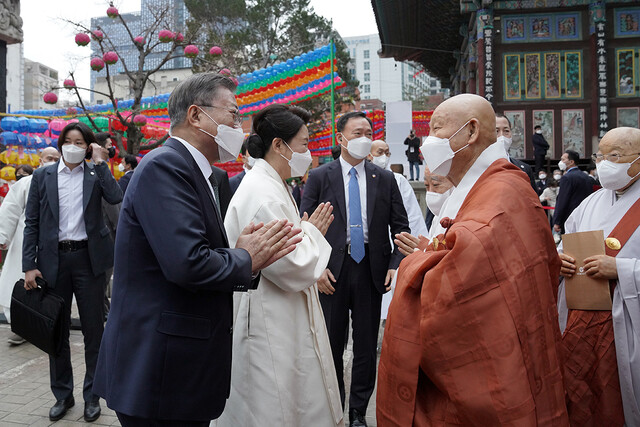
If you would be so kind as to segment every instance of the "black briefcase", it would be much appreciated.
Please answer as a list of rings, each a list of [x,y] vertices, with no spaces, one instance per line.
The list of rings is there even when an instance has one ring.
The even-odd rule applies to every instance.
[[[46,281],[37,276],[36,281],[38,288],[30,290],[24,289],[24,279],[20,279],[14,286],[10,308],[11,318],[11,327],[12,331],[50,355],[57,356],[61,349],[64,324],[64,299],[60,296],[48,292]]]

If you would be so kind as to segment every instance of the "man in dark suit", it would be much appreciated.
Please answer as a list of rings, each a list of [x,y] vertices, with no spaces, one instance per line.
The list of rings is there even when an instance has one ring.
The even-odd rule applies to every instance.
[[[538,179],[536,182],[536,190],[539,195],[541,195],[545,188],[547,188],[547,173],[543,170],[538,172]]]
[[[544,169],[544,163],[547,151],[550,148],[548,143],[544,137],[542,133],[542,129],[540,125],[536,125],[534,128],[534,134],[532,140],[534,151],[535,164],[536,172],[539,172]]]
[[[342,147],[341,157],[310,172],[302,199],[300,213],[313,212],[321,202],[330,202],[335,208],[335,219],[324,236],[333,248],[328,267],[318,282],[320,296],[331,344],[334,362],[343,403],[345,395],[343,376],[343,353],[350,309],[352,314],[354,358],[349,402],[351,426],[366,426],[364,416],[374,387],[376,374],[376,349],[382,294],[389,290],[390,283],[402,257],[396,248],[392,251],[389,235],[390,228],[392,235],[409,230],[407,215],[393,174],[363,160],[370,153],[372,129],[371,123],[364,113],[351,112],[342,116],[337,124],[337,139]]]
[[[588,196],[593,192],[593,180],[578,168],[579,154],[571,150],[567,150],[561,157],[559,164],[560,170],[566,170],[559,183],[560,186],[558,192],[553,219],[553,225],[554,231],[564,233],[564,225],[566,220],[576,207]]]
[[[232,197],[235,193],[238,187],[246,174],[246,171],[251,169],[253,165],[254,159],[253,160],[247,151],[247,140],[246,138],[242,145],[241,152],[241,157],[243,165],[243,171],[235,175],[229,179],[230,188]]]
[[[204,73],[191,76],[174,89],[168,103],[172,137],[163,145],[145,156],[132,178],[124,198],[116,241],[116,258],[111,310],[101,345],[94,389],[116,413],[123,426],[206,426],[221,414],[230,390],[233,292],[256,288],[258,271],[293,250],[300,238],[294,235],[300,232],[285,220],[246,226],[234,249],[230,249],[222,221],[222,202],[218,172],[212,172],[211,164],[219,160],[237,157],[242,139],[233,81],[220,74]]]
[[[74,403],[72,370],[69,341],[69,323],[71,311],[72,295],[76,296],[84,336],[86,371],[83,390],[85,404],[84,417],[86,421],[94,421],[100,414],[99,397],[92,392],[94,375],[103,328],[103,309],[105,272],[113,266],[113,242],[103,220],[102,203],[103,197],[109,204],[118,204],[122,199],[122,193],[106,164],[108,151],[97,144],[95,137],[89,128],[81,123],[73,123],[66,126],[60,134],[58,145],[61,149],[62,159],[53,165],[37,169],[33,175],[26,208],[22,266],[25,273],[25,288],[36,288],[35,277],[43,277],[47,282],[52,293],[59,295],[64,299],[66,320],[61,353],[56,357],[50,356],[50,371],[51,389],[57,401],[50,411],[49,416],[52,421],[60,419]],[[87,156],[92,159],[92,164],[84,162]]]
[[[134,171],[138,164],[137,158],[132,155],[126,155],[123,160],[121,164],[121,171],[126,173],[119,179],[118,183],[124,194],[131,178],[134,172]]]
[[[512,142],[511,124],[509,120],[504,114],[496,112],[495,114],[497,139],[503,142],[510,162],[521,169],[527,176],[533,189],[537,192],[537,189],[532,169],[529,165],[511,156],[508,152]]]

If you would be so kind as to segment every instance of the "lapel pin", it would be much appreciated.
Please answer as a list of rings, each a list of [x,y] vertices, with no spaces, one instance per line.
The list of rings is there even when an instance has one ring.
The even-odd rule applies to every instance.
[[[374,174],[373,173],[372,178],[375,178],[377,176]]]
[[[95,173],[96,172],[92,171],[91,170],[90,175],[94,175]]]

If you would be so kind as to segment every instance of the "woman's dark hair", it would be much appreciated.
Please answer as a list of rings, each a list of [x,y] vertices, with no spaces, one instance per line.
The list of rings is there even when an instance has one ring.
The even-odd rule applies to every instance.
[[[73,130],[78,130],[82,135],[85,142],[89,145],[93,143],[98,143],[94,134],[88,126],[81,122],[74,122],[66,125],[61,132],[58,141],[58,146],[59,150],[65,142],[66,135]]]
[[[553,178],[548,178],[547,181],[547,187],[558,187],[558,181]]]
[[[253,117],[252,133],[247,140],[247,148],[250,155],[254,158],[264,158],[271,146],[274,138],[280,138],[288,143],[310,119],[311,115],[308,111],[296,106],[291,106],[274,104],[266,107]]]
[[[33,174],[33,169],[30,165],[24,164],[23,165],[19,165],[15,170],[16,175],[19,171],[22,171],[29,175]]]

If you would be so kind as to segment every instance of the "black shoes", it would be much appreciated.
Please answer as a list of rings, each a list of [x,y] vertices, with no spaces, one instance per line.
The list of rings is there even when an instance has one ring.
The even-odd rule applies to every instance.
[[[63,400],[58,400],[55,405],[51,408],[49,413],[49,417],[51,421],[56,421],[61,419],[71,407],[73,407],[75,403],[73,396]]]
[[[367,427],[367,424],[365,420],[364,414],[360,413],[358,410],[354,409],[350,409],[349,412],[350,427]]]
[[[94,421],[98,419],[101,413],[101,408],[99,402],[85,402],[84,413],[84,421],[90,422]]]

